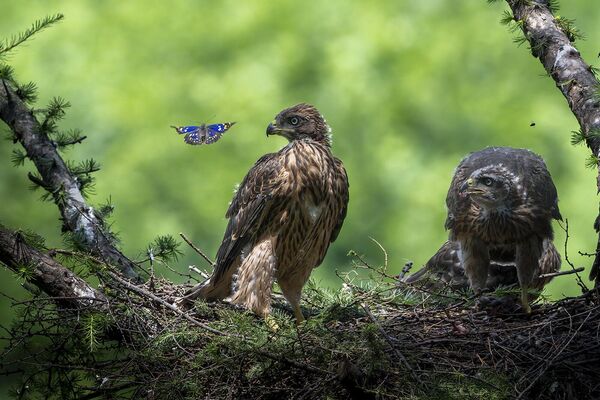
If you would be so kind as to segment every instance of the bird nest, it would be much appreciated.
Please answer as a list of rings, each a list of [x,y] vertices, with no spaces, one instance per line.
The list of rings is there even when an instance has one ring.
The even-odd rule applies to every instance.
[[[300,326],[295,325],[291,312],[280,296],[275,295],[273,317],[278,329],[271,328],[255,315],[225,303],[197,303],[189,310],[175,306],[187,287],[159,279],[152,279],[142,285],[134,284],[109,271],[98,272],[108,300],[101,310],[92,303],[89,310],[58,308],[54,300],[40,296],[20,304],[23,318],[12,328],[4,356],[4,369],[17,368],[25,372],[22,385],[17,390],[18,396],[35,398],[34,394],[54,390],[58,398],[144,398],[148,399],[247,398],[378,398],[540,398],[565,399],[597,398],[600,394],[600,301],[597,291],[589,291],[578,297],[534,305],[532,315],[489,307],[480,310],[469,297],[454,292],[439,294],[401,286],[383,270],[372,269],[359,258],[358,266],[371,272],[371,276],[360,279],[353,274],[339,276],[344,281],[340,290],[325,289],[309,281],[303,299],[308,320]]]

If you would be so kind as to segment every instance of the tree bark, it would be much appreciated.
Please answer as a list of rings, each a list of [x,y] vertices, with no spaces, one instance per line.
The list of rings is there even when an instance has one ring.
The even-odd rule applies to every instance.
[[[538,58],[547,72],[554,80],[557,87],[565,97],[572,112],[576,118],[586,139],[586,143],[595,157],[600,160],[600,83],[594,74],[592,68],[582,59],[581,55],[567,35],[562,29],[550,9],[547,0],[524,1],[520,0],[507,0],[516,21],[520,21],[524,35],[529,42],[534,56]],[[594,224],[595,231],[599,233],[596,255],[590,273],[590,279],[595,280],[597,286],[600,279],[600,213]],[[600,193],[600,165],[598,165],[597,189]]]
[[[13,271],[19,273],[23,267],[27,272],[27,280],[35,285],[49,296],[56,299],[58,303],[78,308],[92,307],[102,310],[105,306],[106,298],[102,293],[93,288],[84,280],[57,262],[53,258],[28,244],[21,233],[8,230],[0,225],[0,261]]]

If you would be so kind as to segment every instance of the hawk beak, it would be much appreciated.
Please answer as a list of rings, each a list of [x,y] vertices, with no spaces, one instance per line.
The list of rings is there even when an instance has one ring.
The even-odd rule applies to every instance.
[[[279,127],[277,127],[277,125],[275,121],[272,121],[268,126],[266,130],[266,135],[268,136],[277,134],[281,131]]]
[[[468,189],[473,186],[474,182],[475,181],[471,178],[469,178],[462,184],[459,190],[459,192],[463,193],[464,192]]]

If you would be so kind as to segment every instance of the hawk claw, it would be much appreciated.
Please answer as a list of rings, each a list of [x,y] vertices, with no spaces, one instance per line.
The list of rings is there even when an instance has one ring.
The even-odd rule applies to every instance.
[[[269,314],[268,314],[264,316],[265,323],[271,332],[276,333],[280,328],[280,327],[273,316]]]

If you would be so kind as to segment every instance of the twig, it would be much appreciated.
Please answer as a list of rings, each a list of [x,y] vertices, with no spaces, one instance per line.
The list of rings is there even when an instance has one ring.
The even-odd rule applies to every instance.
[[[589,291],[589,289],[582,279],[578,272],[577,273],[576,268],[570,260],[568,254],[568,250],[569,230],[569,226],[568,219],[565,219],[564,227],[559,221],[559,225],[565,233],[564,252],[564,256],[565,260],[574,272],[576,276],[576,280],[582,291],[583,294]]]
[[[550,278],[559,276],[568,275],[580,272],[582,272],[586,269],[583,267],[579,267],[574,269],[566,271],[562,271],[553,273],[550,273],[539,275],[538,279]]]
[[[217,330],[197,320],[180,310],[175,306],[171,304],[152,293],[144,289],[139,287],[122,278],[113,272],[107,271],[109,276],[120,284],[128,289],[152,300],[155,302],[160,304],[184,318],[193,324],[206,330],[207,331],[217,335],[230,337],[235,335]]]
[[[581,329],[585,324],[592,314],[591,310],[584,320],[579,326],[575,332],[570,336],[568,340],[560,349],[551,359],[546,361],[544,366],[534,379],[532,379],[526,388],[518,395],[517,400],[523,398],[526,394],[533,386],[543,375],[545,372],[552,364],[559,355],[563,353],[563,352],[577,335]]]
[[[93,302],[101,302],[108,303],[107,299],[88,296],[49,296],[45,297],[36,297],[31,299],[19,301],[14,301],[11,305],[13,306],[26,304],[46,301],[69,300],[87,300]]]
[[[373,241],[382,251],[384,254],[384,261],[383,272],[385,273],[387,272],[388,262],[388,254],[384,247],[375,239],[373,237],[369,237],[369,239]]]
[[[184,241],[206,261],[208,262],[210,266],[214,267],[215,263],[205,254],[197,247],[186,237],[184,233],[180,233],[180,235]]]
[[[362,303],[361,306],[374,324],[377,325],[380,332],[388,343],[392,349],[401,361],[409,371],[417,383],[421,386],[423,386],[423,383],[415,371],[409,363],[405,357],[394,345],[392,338],[386,333],[384,329],[371,312],[369,308],[366,304]]]

